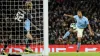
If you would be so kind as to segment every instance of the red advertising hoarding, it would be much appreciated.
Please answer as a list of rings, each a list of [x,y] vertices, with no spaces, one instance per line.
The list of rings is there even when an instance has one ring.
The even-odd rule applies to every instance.
[[[76,51],[76,47],[78,46],[75,45],[49,45],[49,50],[48,48],[49,52],[75,52]],[[99,52],[100,50],[100,45],[81,45],[80,52]],[[9,45],[6,50],[6,52],[10,53],[15,52],[23,52],[25,48],[25,45]],[[31,45],[32,50],[35,52],[42,52],[43,50],[43,46],[41,45]],[[0,45],[0,51],[4,48],[2,47],[4,46]]]

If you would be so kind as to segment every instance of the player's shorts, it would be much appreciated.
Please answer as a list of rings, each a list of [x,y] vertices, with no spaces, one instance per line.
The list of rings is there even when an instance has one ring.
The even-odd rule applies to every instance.
[[[72,27],[75,33],[76,31],[77,33],[77,37],[82,37],[83,35],[83,30],[85,29],[81,29],[77,27],[75,23],[71,23],[70,27]]]
[[[77,37],[82,37],[83,35],[83,30],[85,29],[81,29],[78,28],[76,29],[77,33]]]

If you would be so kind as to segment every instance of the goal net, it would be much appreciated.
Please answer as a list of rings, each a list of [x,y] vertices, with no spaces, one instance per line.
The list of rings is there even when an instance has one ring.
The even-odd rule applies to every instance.
[[[43,55],[48,55],[48,0],[0,0],[0,27],[1,25],[0,30],[0,51],[1,53],[4,48],[4,45],[7,45],[6,49],[4,51],[9,54],[9,53],[11,54],[15,53],[16,54],[23,54],[24,56],[27,54],[23,51],[25,51],[26,46],[27,36],[30,36],[31,35],[32,36],[32,40],[29,42],[27,44],[29,44],[30,49],[34,52],[32,53],[28,53],[27,56],[38,54]],[[26,27],[27,28],[27,25],[31,24],[30,25],[30,35],[28,35],[27,34],[27,29],[26,32],[25,34],[25,23],[28,18],[30,22],[29,24],[27,21]]]

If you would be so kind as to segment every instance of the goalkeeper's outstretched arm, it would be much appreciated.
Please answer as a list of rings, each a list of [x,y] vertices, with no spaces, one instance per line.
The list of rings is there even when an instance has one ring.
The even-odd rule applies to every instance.
[[[73,15],[64,14],[64,16],[67,16],[71,18],[75,18],[74,17]]]

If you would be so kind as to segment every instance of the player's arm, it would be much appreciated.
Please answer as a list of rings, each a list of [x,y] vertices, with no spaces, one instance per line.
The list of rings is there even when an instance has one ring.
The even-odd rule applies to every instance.
[[[86,21],[87,26],[88,24],[88,30],[89,28],[90,35],[94,36],[94,33],[89,23],[88,18]]]
[[[88,24],[88,28],[91,33],[92,31],[90,24]]]
[[[31,22],[31,24],[34,28],[35,27],[36,30],[40,30],[40,29]]]
[[[36,30],[40,30],[38,27],[31,22],[31,26],[33,26]],[[32,18],[33,18],[32,14],[31,17]]]
[[[93,36],[94,34],[91,28],[90,24],[88,24],[88,28],[91,35]]]
[[[71,18],[75,18],[74,17],[73,15],[64,14],[64,16],[67,16]]]

